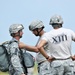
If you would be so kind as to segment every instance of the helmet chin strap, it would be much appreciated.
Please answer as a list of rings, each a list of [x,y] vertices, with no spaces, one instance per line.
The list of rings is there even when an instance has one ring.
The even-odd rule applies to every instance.
[[[15,36],[19,36],[21,39],[22,37],[21,35],[20,37],[20,32],[19,30],[17,34],[15,34]]]
[[[23,37],[21,36],[20,35],[20,31],[18,31],[18,35],[21,39]]]
[[[44,29],[42,27],[39,32],[37,27],[36,32],[37,30],[37,35],[35,36],[39,36],[40,32]]]
[[[14,37],[19,36],[20,38],[23,37],[19,35],[21,34],[15,34]]]

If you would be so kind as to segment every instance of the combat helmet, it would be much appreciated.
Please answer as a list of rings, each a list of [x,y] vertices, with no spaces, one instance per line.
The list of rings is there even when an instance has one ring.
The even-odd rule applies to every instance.
[[[63,20],[61,16],[59,15],[55,15],[53,16],[52,16],[49,23],[50,25],[57,24],[63,24]]]
[[[23,25],[21,24],[12,24],[9,28],[9,32],[10,34],[17,33],[19,31],[24,29]]]
[[[42,21],[38,20],[34,20],[34,22],[33,20],[29,26],[29,30],[33,31],[34,29],[43,28],[44,28],[44,25]]]

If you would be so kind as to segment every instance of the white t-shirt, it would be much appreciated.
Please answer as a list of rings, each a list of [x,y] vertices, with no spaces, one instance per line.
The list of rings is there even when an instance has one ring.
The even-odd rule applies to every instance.
[[[36,59],[37,63],[39,63],[46,60],[46,59],[39,51],[36,55]],[[44,49],[49,56],[50,56],[50,52],[49,48],[50,48],[48,44],[47,43],[44,47]],[[40,42],[40,41],[46,33],[44,33],[38,40],[37,44],[36,44],[37,46]]]
[[[72,30],[64,28],[60,28],[58,29],[54,29],[49,32],[46,33],[41,40],[46,40],[48,42],[50,49],[49,47],[51,55],[51,56],[56,58],[59,59],[64,59],[68,58],[72,55],[71,52],[71,44],[72,42],[75,38],[75,34]]]

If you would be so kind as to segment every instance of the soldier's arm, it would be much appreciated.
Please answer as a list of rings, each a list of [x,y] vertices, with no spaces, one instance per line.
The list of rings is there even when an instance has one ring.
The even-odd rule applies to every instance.
[[[41,40],[37,47],[39,49],[40,49],[48,42],[45,40]]]
[[[24,44],[25,43],[21,42],[19,44],[19,48],[25,49],[29,51],[36,52],[38,52],[39,51],[37,47]]]
[[[44,40],[42,40],[37,47],[38,48],[40,53],[50,62],[54,60],[54,58],[49,56],[45,51],[43,47],[47,42]]]

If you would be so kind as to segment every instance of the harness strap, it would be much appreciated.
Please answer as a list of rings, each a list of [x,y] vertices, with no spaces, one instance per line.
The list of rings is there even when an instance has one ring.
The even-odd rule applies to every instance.
[[[40,65],[48,60],[45,60],[37,64]]]

